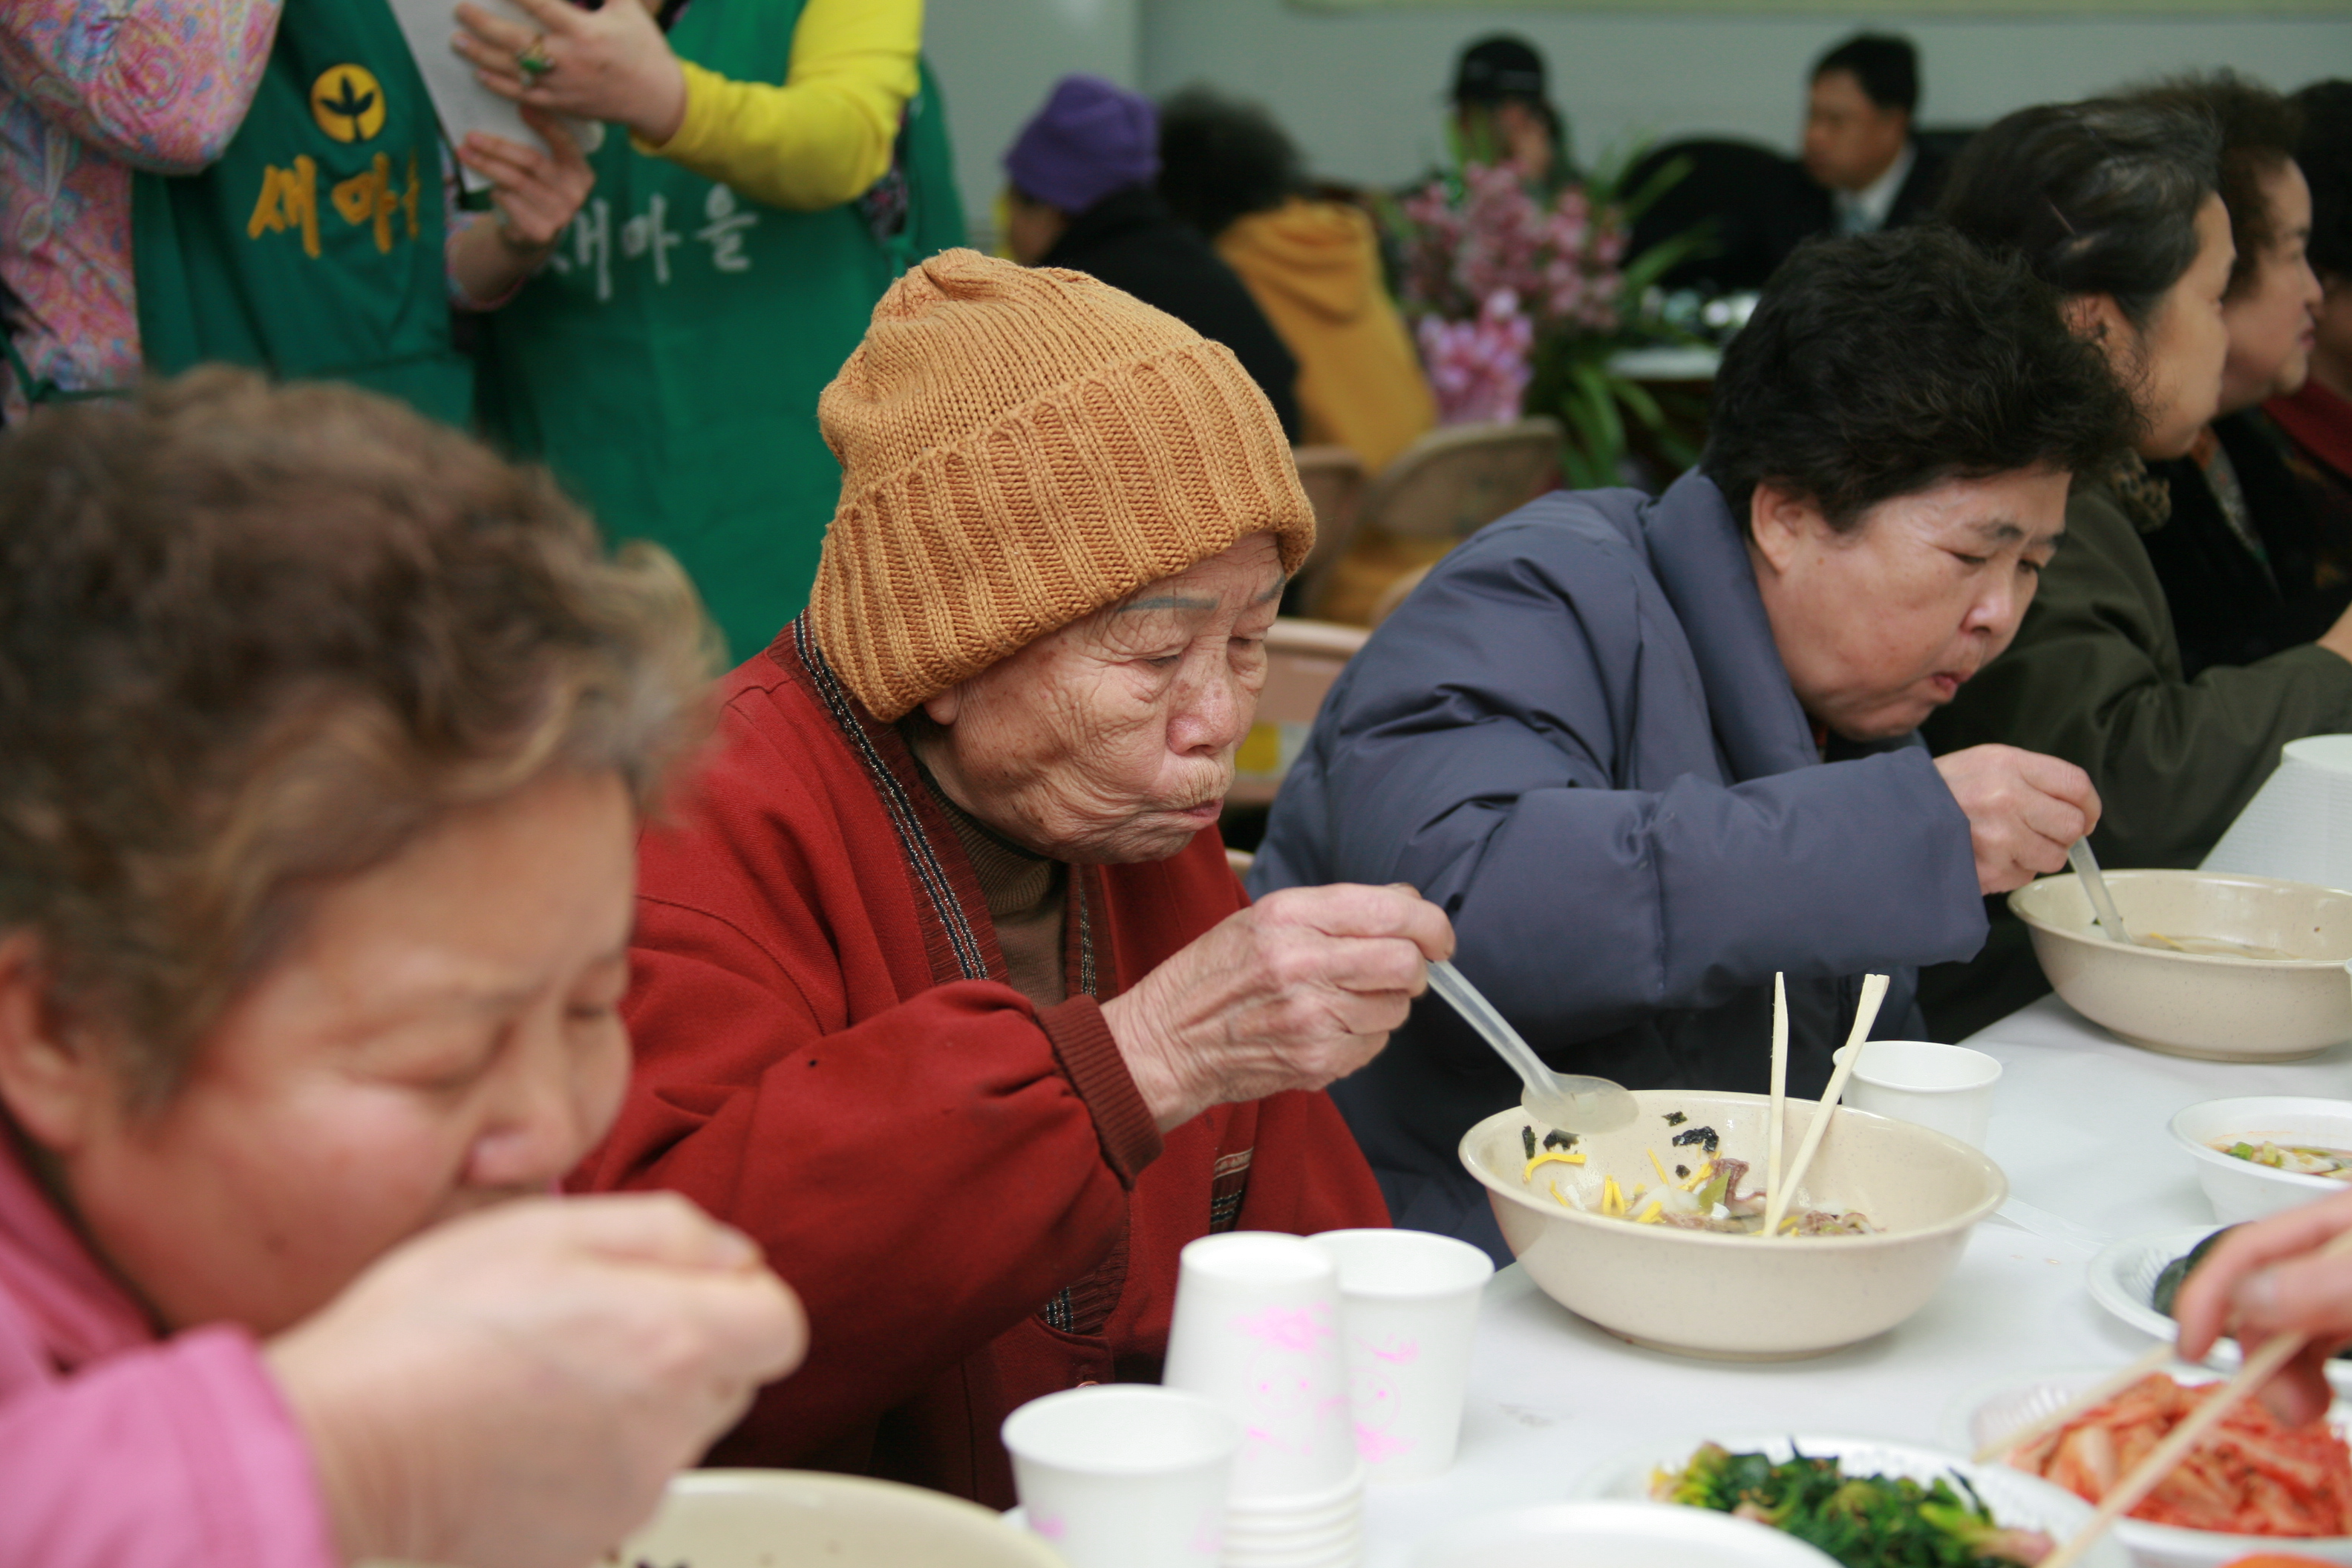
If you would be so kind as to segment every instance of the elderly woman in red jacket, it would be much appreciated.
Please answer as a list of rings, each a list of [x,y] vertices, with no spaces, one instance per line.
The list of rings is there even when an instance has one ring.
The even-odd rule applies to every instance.
[[[1083,1383],[1157,1377],[1182,1243],[1231,1227],[1301,1231],[1386,1222],[1378,1188],[1321,1087],[1370,1059],[1452,942],[1444,914],[1403,889],[1303,888],[1248,906],[1213,827],[1265,668],[1262,639],[1314,526],[1273,412],[1230,352],[1095,279],[947,251],[895,284],[819,410],[845,480],[809,610],[723,685],[720,743],[677,825],[645,838],[630,1018],[639,1061],[622,1119],[582,1184],[677,1187],[755,1237],[802,1291],[813,1321],[810,1367],[766,1394],[715,1459],[866,1469],[1009,1504],[1013,1491],[996,1426],[1026,1399]]]

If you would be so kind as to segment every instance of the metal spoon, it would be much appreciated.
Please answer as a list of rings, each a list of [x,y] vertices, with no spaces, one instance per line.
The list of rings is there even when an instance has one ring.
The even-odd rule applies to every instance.
[[[2068,851],[2070,864],[2082,881],[2103,933],[2111,942],[2127,945],[2141,945],[2130,935],[2116,906],[2087,838],[2075,840]]]
[[[1633,1094],[1613,1081],[1591,1076],[1554,1074],[1494,1006],[1447,961],[1435,961],[1427,965],[1432,988],[1446,1000],[1524,1080],[1522,1105],[1533,1117],[1561,1131],[1582,1133],[1608,1132],[1634,1122],[1640,1108]]]

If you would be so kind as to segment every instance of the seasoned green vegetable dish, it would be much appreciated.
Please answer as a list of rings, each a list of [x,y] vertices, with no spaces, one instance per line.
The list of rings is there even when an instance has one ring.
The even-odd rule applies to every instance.
[[[2038,1563],[2053,1549],[2050,1537],[2039,1531],[2001,1527],[1963,1477],[1938,1478],[1929,1484],[1894,1476],[1845,1476],[1837,1458],[1796,1455],[1779,1464],[1760,1453],[1735,1454],[1712,1442],[1701,1447],[1680,1472],[1658,1471],[1653,1481],[1653,1498],[1766,1522],[1821,1549],[1849,1568],[2008,1568]]]

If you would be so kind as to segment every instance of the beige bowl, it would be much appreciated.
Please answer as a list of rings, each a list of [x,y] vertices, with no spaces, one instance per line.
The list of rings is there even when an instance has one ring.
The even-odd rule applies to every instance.
[[[2352,894],[2304,884],[2238,874],[2173,870],[2123,870],[2105,874],[2120,915],[2130,930],[2247,943],[2294,955],[2284,960],[2184,953],[2109,942],[2098,930],[2079,879],[2068,874],[2042,879],[2009,894],[2009,908],[2028,925],[2037,958],[2057,994],[2079,1013],[2137,1046],[2167,1054],[2213,1060],[2276,1061],[2304,1058],[2352,1037],[2352,989],[2343,965],[2352,958]]]
[[[1061,1568],[1062,1560],[1046,1543],[987,1509],[945,1495],[887,1481],[814,1472],[714,1469],[687,1472],[673,1479],[660,1510],[646,1527],[617,1549],[617,1561],[625,1564],[654,1563],[668,1568],[895,1568],[909,1563],[950,1564],[957,1568]]]
[[[1549,1190],[1572,1168],[1547,1163],[1523,1180],[1525,1110],[1515,1108],[1482,1121],[1462,1139],[1460,1159],[1486,1187],[1505,1238],[1537,1285],[1570,1310],[1634,1342],[1689,1355],[1734,1360],[1790,1359],[1822,1353],[1872,1337],[1901,1322],[1927,1302],[1958,1261],[1971,1226],[2003,1202],[2009,1188],[2001,1170],[1979,1151],[1927,1127],[1841,1109],[1797,1196],[1808,1206],[1860,1210],[1882,1229],[1871,1237],[1761,1238],[1640,1225],[1566,1208]],[[1604,1171],[1627,1186],[1655,1182],[1648,1155],[1654,1150],[1669,1172],[1695,1152],[1670,1144],[1675,1132],[1712,1126],[1724,1153],[1751,1163],[1750,1186],[1763,1185],[1769,1097],[1697,1090],[1635,1090],[1643,1112],[1631,1128],[1579,1140],[1589,1159],[1581,1173],[1596,1184]],[[1793,1159],[1815,1103],[1790,1100],[1785,1109],[1784,1150]],[[1687,1120],[1670,1127],[1664,1118],[1679,1110]]]

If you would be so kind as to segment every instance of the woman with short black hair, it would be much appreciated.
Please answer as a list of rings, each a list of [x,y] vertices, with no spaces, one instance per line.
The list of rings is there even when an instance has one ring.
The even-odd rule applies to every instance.
[[[2141,425],[2133,453],[2078,487],[2067,508],[2067,535],[2011,649],[1927,727],[1939,752],[1997,740],[2060,756],[2087,770],[2106,806],[2095,847],[2103,862],[2124,867],[2191,867],[2203,858],[2274,766],[2284,741],[2352,728],[2352,624],[2340,619],[2320,638],[2253,663],[2210,668],[2188,679],[2173,616],[2143,535],[2163,523],[2169,493],[2146,463],[2185,455],[2218,409],[2230,339],[2222,310],[2236,255],[2220,185],[2222,137],[2210,110],[2158,101],[2103,100],[2023,110],[1988,128],[1959,159],[1941,208],[1944,219],[1991,251],[2019,255],[2063,295],[2074,330],[2101,347],[2135,397]],[[1993,939],[1972,964],[1923,976],[1923,1002],[1933,1033],[1952,1039],[1990,1023],[2048,990],[2019,924],[1997,909]]]
[[[1703,464],[1653,501],[1623,489],[1549,496],[1485,529],[1445,558],[1348,665],[1282,789],[1251,879],[1254,892],[1337,879],[1412,885],[1454,917],[1461,967],[1555,1066],[1640,1086],[1764,1089],[1775,973],[1787,974],[1792,1094],[1819,1091],[1866,972],[1894,975],[1884,1026],[1912,1030],[1911,966],[1970,954],[1985,933],[1979,899],[2063,865],[2066,844],[2096,819],[2099,804],[2077,768],[1999,745],[1933,762],[1912,731],[2012,635],[2060,529],[2070,476],[2105,464],[2125,438],[2131,409],[2098,355],[2071,334],[2047,286],[1943,231],[1916,227],[1800,249],[1725,355]],[[1331,1090],[1375,1168],[1398,1225],[1462,1235],[1507,1258],[1485,1196],[1454,1153],[1465,1129],[1517,1095],[1517,1080],[1455,1019],[1424,1002],[1378,1059]]]

